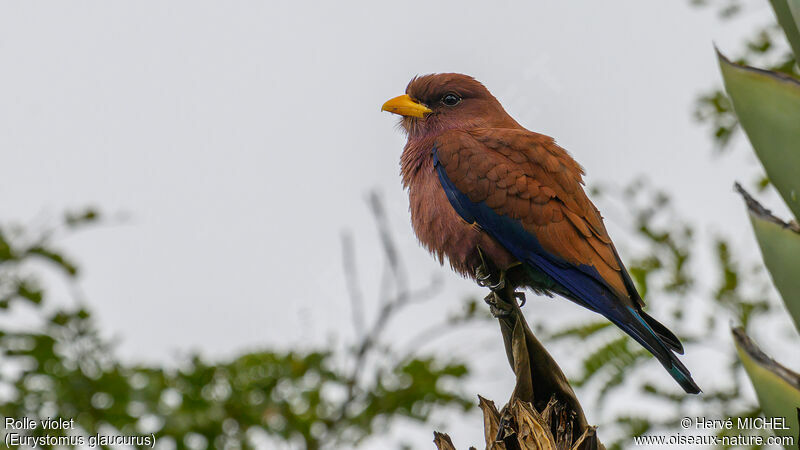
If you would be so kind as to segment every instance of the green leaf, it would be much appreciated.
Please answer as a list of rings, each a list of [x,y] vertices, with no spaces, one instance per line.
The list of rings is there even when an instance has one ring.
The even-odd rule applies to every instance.
[[[65,271],[71,276],[75,276],[77,274],[78,270],[77,266],[66,258],[60,253],[48,248],[41,246],[37,246],[28,250],[28,253],[32,255],[37,255],[48,260]]]
[[[563,329],[555,333],[548,338],[553,339],[560,339],[570,337],[576,337],[581,339],[585,339],[603,330],[607,329],[611,326],[611,322],[604,320],[600,320]]]
[[[800,219],[800,137],[800,82],[789,76],[732,63],[718,51],[718,57],[727,93],[730,97],[740,122],[766,171],[767,175],[796,217]]]
[[[755,216],[751,213],[750,218],[760,247],[764,261],[771,275],[772,279],[793,319],[796,327],[800,332],[800,234],[773,222]]]
[[[781,25],[795,55],[800,55],[800,0],[769,0],[776,15],[778,23]]]
[[[800,375],[779,364],[759,349],[751,339],[747,336],[742,328],[734,328],[732,332],[739,357],[754,387],[761,407],[766,418],[781,417],[785,418],[785,426],[790,429],[773,429],[776,435],[796,438],[800,429],[798,422],[797,410],[800,406]]]
[[[781,295],[798,331],[800,332],[800,229],[797,225],[784,222],[772,215],[770,211],[762,206],[737,184],[736,187],[743,196],[747,204],[750,218],[762,255],[765,265],[769,271],[774,284]]]
[[[95,210],[91,208],[87,208],[81,211],[72,211],[65,213],[65,217],[64,219],[67,226],[71,228],[74,228],[97,221],[100,217],[99,213]]]
[[[39,304],[42,302],[44,294],[42,290],[38,287],[34,281],[28,280],[20,280],[17,285],[17,295],[21,298],[25,299],[35,304]]]

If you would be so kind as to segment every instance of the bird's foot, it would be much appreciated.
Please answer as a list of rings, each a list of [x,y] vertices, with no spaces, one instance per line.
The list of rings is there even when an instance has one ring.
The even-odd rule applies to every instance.
[[[482,287],[488,287],[490,290],[495,291],[502,290],[506,285],[505,271],[501,270],[499,273],[498,281],[494,283],[492,281],[493,276],[487,269],[485,264],[482,264],[476,268],[475,275],[477,284]]]
[[[514,308],[502,299],[496,291],[493,291],[485,297],[484,300],[490,307],[490,312],[495,318],[506,317],[512,314]],[[525,294],[522,292],[513,292],[513,298],[518,301],[519,307],[523,307],[526,302]]]
[[[477,252],[480,259],[481,263],[475,270],[475,277],[479,286],[483,287],[487,287],[493,291],[499,290],[505,288],[505,274],[503,270],[500,270],[498,281],[493,283],[494,273],[493,275],[491,267],[481,248],[478,245]]]
[[[489,272],[484,264],[482,264],[475,269],[475,275],[477,284],[482,287],[488,287],[491,283],[492,274]]]
[[[500,274],[497,283],[488,285],[487,287],[494,292],[497,291],[504,289],[506,285],[506,282],[505,271],[501,269]]]
[[[493,291],[485,297],[484,301],[489,305],[491,314],[496,318],[500,318],[509,316],[513,313],[513,308],[509,304],[502,300],[498,294],[494,291]]]

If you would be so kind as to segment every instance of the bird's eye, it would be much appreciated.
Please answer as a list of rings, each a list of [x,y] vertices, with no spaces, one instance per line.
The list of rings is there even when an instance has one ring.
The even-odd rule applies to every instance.
[[[457,94],[451,93],[446,93],[442,98],[442,103],[447,106],[454,106],[458,104],[461,100],[461,99]]]

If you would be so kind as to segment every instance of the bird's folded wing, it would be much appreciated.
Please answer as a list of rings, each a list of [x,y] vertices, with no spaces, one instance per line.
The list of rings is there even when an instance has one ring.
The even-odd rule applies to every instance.
[[[474,217],[478,209],[463,207],[459,212],[467,221],[476,221],[486,229],[491,221],[497,222],[490,234],[508,234],[494,238],[523,248],[508,248],[518,257],[520,252],[535,253],[540,264],[550,264],[563,267],[538,267],[547,272],[562,270],[573,272],[577,269],[608,288],[627,306],[641,306],[641,301],[611,242],[600,215],[583,190],[582,169],[570,156],[549,137],[521,129],[501,129],[494,128],[465,131],[447,131],[437,138],[435,152],[437,170],[443,170],[452,188],[448,193],[451,203],[465,202],[486,207],[501,217]],[[513,232],[505,222],[505,229],[498,224],[502,218],[509,218],[522,227]]]

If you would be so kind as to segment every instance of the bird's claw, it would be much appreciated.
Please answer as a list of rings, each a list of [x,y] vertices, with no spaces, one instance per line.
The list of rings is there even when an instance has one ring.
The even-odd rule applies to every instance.
[[[513,295],[519,302],[519,307],[523,307],[526,303],[526,297],[524,292],[514,292]]]
[[[483,253],[483,252],[479,245],[477,248],[477,252],[481,262],[481,264],[475,268],[475,276],[477,284],[482,287],[488,287],[492,290],[495,290],[492,283],[492,273],[489,265]]]
[[[493,291],[485,297],[484,300],[490,307],[491,314],[496,318],[506,317],[512,314],[514,308],[505,301],[504,302],[497,292]],[[519,307],[525,306],[526,300],[525,293],[520,292],[513,292],[513,298],[519,302]]]
[[[492,283],[493,276],[487,269],[486,264],[482,264],[475,269],[475,278],[478,285],[482,287],[487,287],[494,292],[502,289],[506,287],[505,275],[505,271],[500,270],[499,278],[496,283]]]
[[[499,279],[497,283],[488,285],[487,287],[492,291],[496,291],[500,290],[504,288],[506,284],[505,279],[505,272],[501,270]]]
[[[493,291],[485,297],[484,300],[490,307],[490,311],[493,317],[497,318],[506,317],[511,315],[513,310],[502,300],[496,292]]]
[[[476,281],[479,286],[484,287],[490,286],[491,280],[491,275],[486,269],[484,265],[476,267]]]

